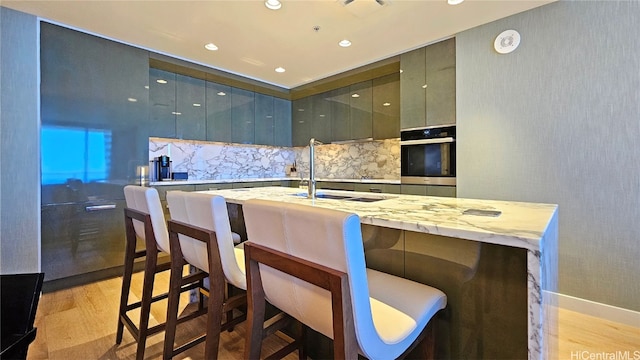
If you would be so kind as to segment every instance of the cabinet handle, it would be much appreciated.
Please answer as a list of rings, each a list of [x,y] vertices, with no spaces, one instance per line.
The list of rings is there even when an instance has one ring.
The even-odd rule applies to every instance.
[[[106,210],[110,209],[114,209],[116,208],[116,204],[107,204],[103,205],[99,205],[87,206],[86,205],[85,210],[88,212]]]

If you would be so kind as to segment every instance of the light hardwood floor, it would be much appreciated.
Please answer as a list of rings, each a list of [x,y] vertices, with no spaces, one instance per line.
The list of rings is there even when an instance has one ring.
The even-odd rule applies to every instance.
[[[39,304],[35,325],[38,329],[36,339],[29,348],[28,359],[135,359],[135,342],[127,330],[121,345],[115,345],[115,337],[121,278],[114,278],[68,289],[43,294]],[[551,311],[559,326],[551,326],[544,339],[550,345],[548,359],[610,359],[609,353],[623,352],[617,359],[640,359],[640,329],[561,309],[555,309]],[[221,336],[219,359],[242,359],[244,344],[244,325],[239,325],[234,332],[224,332]],[[164,332],[148,338],[145,359],[157,359],[162,357],[162,344]],[[179,327],[177,341],[185,341],[189,335],[197,334],[204,328],[205,320],[199,319]],[[166,300],[152,306],[151,325],[165,319]],[[263,353],[270,354],[275,349],[283,345],[284,341],[276,336],[272,336],[264,342]],[[203,345],[199,345],[182,354],[177,358],[202,359],[204,352]],[[134,278],[130,302],[140,296],[141,273],[136,273]],[[168,274],[159,274],[156,278],[156,290],[168,289]],[[187,303],[186,293],[180,307],[184,310]],[[297,359],[297,354],[291,354],[286,359]],[[623,357],[626,350],[628,357]]]

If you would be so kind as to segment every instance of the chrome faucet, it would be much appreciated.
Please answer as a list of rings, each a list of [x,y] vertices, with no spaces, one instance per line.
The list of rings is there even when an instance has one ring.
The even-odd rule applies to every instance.
[[[314,146],[317,144],[321,144],[323,143],[311,137],[309,144],[309,158],[310,163],[309,170],[310,168],[309,175],[308,194],[308,198],[312,199],[316,199],[316,184],[315,175],[314,152]]]

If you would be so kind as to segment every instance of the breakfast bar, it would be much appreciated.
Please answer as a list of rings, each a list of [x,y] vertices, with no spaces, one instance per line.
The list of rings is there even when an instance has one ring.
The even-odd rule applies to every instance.
[[[242,203],[249,199],[263,199],[295,203],[356,213],[361,220],[367,266],[440,288],[448,296],[448,308],[437,331],[439,354],[449,358],[516,358],[543,359],[548,357],[543,332],[554,326],[544,304],[543,291],[557,291],[557,205],[532,203],[344,191],[318,190],[316,199],[308,199],[306,189],[279,187],[265,187],[206,191],[206,193],[224,196],[228,204],[233,230],[243,234]]]

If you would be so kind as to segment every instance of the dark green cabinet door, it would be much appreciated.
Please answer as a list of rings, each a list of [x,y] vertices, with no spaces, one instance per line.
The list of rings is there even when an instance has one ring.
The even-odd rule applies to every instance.
[[[176,137],[180,139],[199,140],[206,140],[205,89],[205,81],[203,80],[178,74],[176,78]]]
[[[311,97],[307,97],[295,100],[292,102],[292,146],[307,146],[312,135],[312,120],[313,112],[311,100]]]
[[[350,103],[351,139],[364,139],[373,137],[372,128],[372,80],[357,83],[350,86],[351,98]]]
[[[332,124],[331,120],[332,114],[330,95],[329,92],[318,94],[312,96],[313,119],[312,120],[312,131],[311,136],[319,141],[327,144],[332,141],[332,129],[331,131]]]
[[[274,122],[275,126],[274,141],[273,145],[278,146],[292,146],[292,120],[291,122],[292,112],[291,101],[275,97],[274,100]]]
[[[350,107],[350,91],[349,87],[345,87],[333,90],[330,93],[332,117],[331,116],[332,124],[332,139],[335,141],[343,141],[351,139]]]
[[[272,145],[274,142],[274,133],[275,129],[274,116],[274,104],[273,97],[255,92],[255,144],[268,145]]]
[[[207,134],[206,139],[210,141],[228,142],[232,142],[231,115],[231,87],[212,82],[206,82],[206,124]]]
[[[249,91],[233,87],[231,90],[232,118],[232,142],[244,144],[253,144],[255,139],[254,134],[255,111],[254,107],[254,92]]]
[[[425,57],[425,48],[421,48],[402,54],[400,57],[401,66],[400,83],[401,107],[400,111],[401,119],[401,128],[406,129],[426,126],[426,112],[425,91],[426,87],[425,76],[425,66],[426,62]]]
[[[378,78],[372,80],[373,94],[373,135],[374,139],[383,139],[398,138],[400,135],[400,89],[399,72]]]
[[[151,68],[149,70],[149,88],[150,118],[149,136],[172,138],[176,138],[176,74],[162,70]]]
[[[451,38],[426,47],[426,75],[426,125],[430,126],[456,124],[456,83],[455,38]]]

